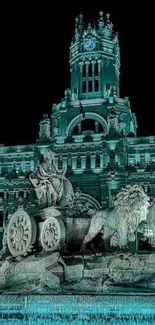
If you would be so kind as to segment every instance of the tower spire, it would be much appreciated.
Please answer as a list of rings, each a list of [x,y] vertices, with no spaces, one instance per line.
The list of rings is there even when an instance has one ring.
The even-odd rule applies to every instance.
[[[75,19],[75,39],[76,41],[80,39],[78,38],[81,38],[83,34],[84,30],[83,14],[81,12],[78,18],[77,16]]]
[[[100,32],[102,33],[104,25],[103,13],[102,9],[99,13],[98,27]]]
[[[71,92],[73,100],[80,100],[84,98],[96,98],[98,97],[107,98],[107,90],[114,86],[115,86],[117,96],[119,96],[119,74],[120,62],[119,45],[117,41],[117,35],[114,36],[113,25],[110,18],[110,14],[108,13],[104,16],[103,11],[99,11],[98,25],[96,29],[94,24],[88,23],[87,27],[84,30],[84,21],[82,12],[76,19],[75,22],[75,37],[70,49],[71,83]]]
[[[111,14],[107,13],[106,12],[107,24],[110,23],[110,15]]]
[[[84,31],[84,24],[83,17],[83,13],[80,13],[79,18],[79,31],[80,37],[81,37]]]

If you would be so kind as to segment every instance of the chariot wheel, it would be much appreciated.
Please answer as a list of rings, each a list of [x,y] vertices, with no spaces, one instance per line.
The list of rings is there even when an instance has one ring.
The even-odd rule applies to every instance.
[[[46,219],[46,220],[43,224],[41,231],[40,237],[41,245],[44,251],[54,251],[60,249],[62,245],[65,241],[66,237],[66,231],[64,223],[60,218],[50,217]]]
[[[36,228],[36,224],[33,216],[30,217],[27,212],[22,209],[18,209],[12,216],[8,226],[7,233],[7,242],[10,253],[14,256],[25,256],[31,251],[36,240],[37,229]]]

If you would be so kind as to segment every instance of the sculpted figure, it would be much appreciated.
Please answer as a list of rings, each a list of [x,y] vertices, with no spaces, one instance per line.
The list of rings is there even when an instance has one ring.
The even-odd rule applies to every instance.
[[[146,220],[149,204],[149,198],[143,190],[142,186],[136,185],[128,185],[122,189],[116,197],[115,205],[114,208],[109,208],[102,210],[96,211],[90,210],[89,214],[91,217],[90,225],[88,233],[84,239],[83,244],[81,250],[85,250],[84,249],[87,243],[92,241],[99,233],[103,234],[102,236],[103,240],[110,239],[110,246],[118,246],[122,249],[128,245],[128,242],[135,241],[135,232],[141,222]]]
[[[49,207],[57,205],[62,207],[66,207],[72,205],[74,197],[74,194],[72,186],[69,180],[65,176],[66,170],[59,171],[55,163],[55,156],[53,152],[48,148],[43,155],[43,161],[39,163],[39,167],[38,168],[37,173],[32,173],[30,176],[30,180],[32,184],[35,188],[36,193],[40,206],[45,207]]]
[[[145,241],[148,237],[149,239],[149,241],[152,248],[155,249],[155,199],[150,205],[147,215],[146,220],[141,222],[138,228],[138,232],[142,233],[142,240],[144,240]]]

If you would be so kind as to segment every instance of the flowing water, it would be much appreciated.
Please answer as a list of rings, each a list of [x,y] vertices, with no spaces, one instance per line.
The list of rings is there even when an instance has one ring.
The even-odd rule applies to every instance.
[[[98,295],[26,295],[0,295],[0,324],[11,325],[49,325],[53,324],[60,325],[78,325],[87,324],[92,325],[103,324],[129,324],[127,325],[136,324],[142,325],[145,324],[155,324],[155,295],[110,295],[108,296]]]

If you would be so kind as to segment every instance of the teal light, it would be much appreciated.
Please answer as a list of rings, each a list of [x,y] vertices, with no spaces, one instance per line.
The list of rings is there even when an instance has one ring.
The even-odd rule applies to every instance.
[[[154,317],[155,309],[154,302],[155,296],[141,296],[131,295],[119,296],[115,295],[111,296],[99,296],[79,295],[78,296],[74,295],[45,295],[39,296],[33,295],[26,295],[22,296],[18,295],[6,295],[0,297],[0,304],[1,308],[0,319],[0,324],[18,325],[48,325],[52,324],[57,325],[83,325],[81,324],[88,325],[108,324],[119,325],[135,325],[139,324],[141,325],[154,324],[155,320],[155,315]]]
[[[111,150],[115,150],[116,148],[116,143],[117,145],[116,141],[110,140],[112,141],[107,142],[109,143],[109,147]]]

